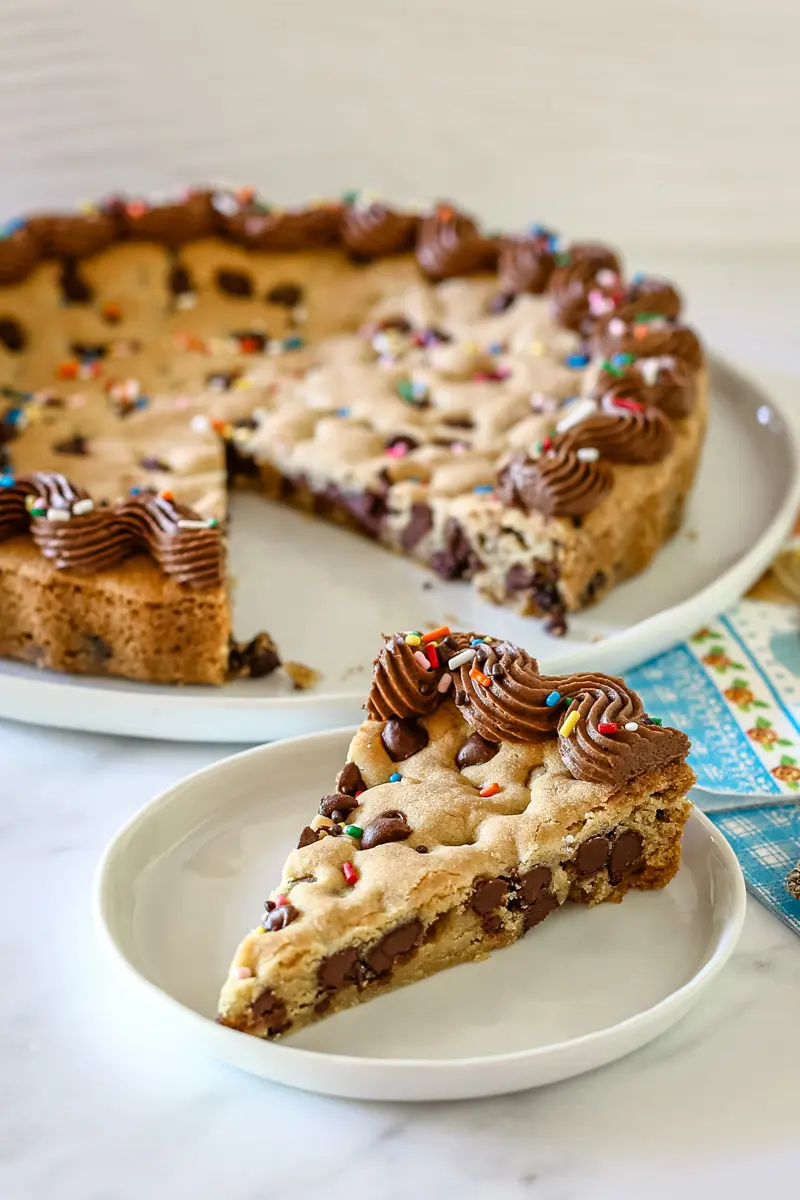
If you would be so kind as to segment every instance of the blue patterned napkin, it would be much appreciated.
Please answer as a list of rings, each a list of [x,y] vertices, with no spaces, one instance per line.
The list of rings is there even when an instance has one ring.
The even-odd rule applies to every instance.
[[[739,859],[749,890],[800,936],[800,903],[786,891],[786,875],[800,858],[800,624],[797,607],[746,599],[680,646],[625,674],[628,682],[641,695],[648,712],[686,731],[692,739],[691,763],[699,779],[695,800],[727,837]]]

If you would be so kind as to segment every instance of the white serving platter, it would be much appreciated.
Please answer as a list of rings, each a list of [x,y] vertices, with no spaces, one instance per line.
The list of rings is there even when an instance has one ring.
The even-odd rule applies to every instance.
[[[789,426],[772,399],[723,362],[712,361],[709,433],[684,527],[645,573],[615,589],[601,604],[573,618],[566,639],[549,637],[538,619],[523,618],[479,600],[467,583],[442,583],[428,571],[380,549],[366,539],[247,494],[232,497],[231,550],[237,637],[265,628],[274,635],[286,660],[299,660],[322,672],[315,689],[297,693],[282,673],[261,681],[242,681],[220,688],[154,686],[119,680],[66,676],[0,660],[0,716],[65,728],[176,740],[253,743],[358,721],[381,632],[444,624],[503,636],[522,644],[551,672],[590,668],[618,674],[680,642],[742,595],[771,561],[790,529],[800,502],[800,453]]]
[[[96,872],[95,916],[102,943],[123,974],[113,1008],[123,1030],[129,1021],[145,1027],[145,1015],[163,1024],[171,1040],[194,1053],[213,1056],[266,1079],[327,1094],[373,1100],[456,1099],[509,1092],[550,1083],[602,1065],[639,1048],[680,1020],[712,983],[735,947],[745,915],[745,888],[738,862],[723,836],[700,811],[693,812],[685,832],[682,867],[673,882],[661,892],[630,893],[621,905],[565,906],[518,943],[477,964],[461,966],[325,1020],[278,1043],[268,1043],[215,1024],[216,1000],[236,944],[257,921],[287,852],[344,760],[352,731],[344,729],[290,739],[238,754],[192,775],[146,805],[111,841]]]

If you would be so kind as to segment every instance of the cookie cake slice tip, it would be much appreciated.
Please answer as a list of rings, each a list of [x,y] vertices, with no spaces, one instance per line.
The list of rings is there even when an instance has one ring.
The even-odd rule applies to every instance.
[[[677,872],[694,775],[687,763],[689,738],[645,713],[640,699],[620,679],[592,672],[548,678],[526,651],[498,638],[441,629],[429,633],[409,632],[389,636],[375,661],[366,719],[356,733],[332,793],[323,797],[286,861],[281,882],[267,902],[262,922],[240,944],[220,996],[219,1022],[267,1039],[296,1030],[327,1015],[514,942],[569,900],[590,904],[621,899],[630,888],[663,888]]]

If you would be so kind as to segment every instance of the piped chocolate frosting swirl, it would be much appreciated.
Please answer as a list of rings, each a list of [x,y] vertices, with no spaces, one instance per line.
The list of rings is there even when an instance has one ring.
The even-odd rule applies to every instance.
[[[614,305],[621,296],[620,263],[617,255],[609,246],[591,243],[577,243],[556,258],[557,265],[548,282],[547,290],[555,320],[571,329],[579,330],[594,312],[603,311]]]
[[[549,518],[583,516],[595,509],[612,490],[614,479],[612,470],[603,461],[582,461],[570,446],[554,444],[550,450],[545,451],[537,458],[532,458],[523,453],[516,454],[499,473],[497,493],[503,503],[529,513],[536,511]]]
[[[413,213],[404,213],[377,202],[365,205],[355,203],[344,210],[341,227],[341,240],[346,249],[356,256],[368,259],[409,252],[414,248],[420,219]]]
[[[633,359],[619,367],[607,360],[598,374],[593,393],[605,412],[615,412],[618,399],[635,402],[645,408],[657,408],[671,421],[681,420],[693,412],[697,391],[697,374],[681,362],[668,358]]]
[[[647,321],[640,316],[628,322],[618,316],[608,321],[593,337],[596,349],[605,356],[628,353],[641,358],[658,357],[669,357],[695,370],[703,364],[703,353],[701,344],[694,330],[685,325],[674,323],[660,316]]]
[[[465,632],[447,635],[437,647],[439,666],[418,672],[429,686],[424,693],[417,690],[415,673],[409,669],[405,652],[416,652],[402,634],[392,635],[375,661],[372,690],[366,707],[371,718],[383,721],[426,716],[453,696],[464,718],[486,744],[540,742],[557,737],[561,759],[573,777],[617,788],[654,767],[687,757],[690,742],[683,732],[657,724],[645,715],[641,701],[619,678],[593,673],[549,677],[540,673],[536,660],[525,651],[505,641],[495,641]],[[451,673],[453,683],[440,692],[438,683]]]
[[[57,473],[39,473],[19,478],[0,488],[0,542],[28,531],[36,547],[58,569],[85,575],[108,569],[141,552],[151,557],[165,574],[190,587],[200,589],[222,586],[223,578],[223,548],[220,530],[188,507],[155,492],[143,492],[112,507],[95,506],[87,492]]]
[[[674,446],[674,434],[667,418],[656,408],[639,411],[619,410],[613,413],[599,413],[591,415],[555,440],[556,449],[576,454],[580,449],[595,448],[604,460],[615,463],[632,464],[649,464],[659,462],[670,454]]]
[[[223,229],[232,239],[249,248],[265,251],[298,251],[315,249],[336,243],[339,239],[342,208],[340,204],[333,202],[306,207],[288,208],[269,207],[252,199],[241,204],[236,211],[222,215]]]
[[[448,205],[442,204],[437,206],[434,213],[421,220],[416,255],[419,266],[428,277],[434,280],[441,280],[452,277],[469,275],[484,270],[492,270],[496,265],[500,247],[498,239],[490,239],[483,235],[472,218]]]
[[[544,292],[556,266],[555,254],[550,248],[550,239],[540,235],[532,234],[524,237],[504,239],[499,259],[498,271],[501,290],[505,293],[525,293],[540,294]]]

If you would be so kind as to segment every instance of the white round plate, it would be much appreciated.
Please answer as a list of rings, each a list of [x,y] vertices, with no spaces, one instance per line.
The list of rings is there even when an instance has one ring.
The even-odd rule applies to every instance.
[[[520,617],[480,600],[467,583],[441,583],[428,571],[380,549],[367,540],[245,493],[232,498],[231,562],[235,585],[235,627],[240,638],[264,627],[274,635],[286,659],[303,661],[322,672],[321,682],[312,691],[297,693],[280,672],[265,681],[243,681],[221,688],[151,686],[122,680],[66,676],[0,660],[0,716],[38,723],[101,732],[181,740],[250,743],[357,722],[381,632],[446,624],[454,628],[479,629],[524,645],[551,672],[591,669],[620,673],[678,643],[741,596],[773,559],[790,528],[800,501],[800,453],[783,417],[763,393],[727,366],[713,362],[709,435],[684,527],[644,574],[616,588],[601,604],[573,618],[566,639],[550,638],[540,620]]]
[[[462,966],[329,1018],[274,1045],[213,1023],[218,993],[239,940],[257,921],[286,854],[343,761],[352,731],[338,730],[283,741],[239,754],[194,774],[149,803],[114,837],[96,871],[95,913],[102,940],[129,980],[169,1024],[172,1038],[269,1080],[338,1096],[378,1100],[457,1099],[515,1091],[566,1078],[617,1059],[656,1037],[683,1016],[711,983],[734,949],[745,917],[745,889],[738,862],[724,838],[700,812],[693,812],[685,832],[683,862],[676,878],[665,891],[629,894],[622,905],[566,906],[521,941],[481,963]]]

